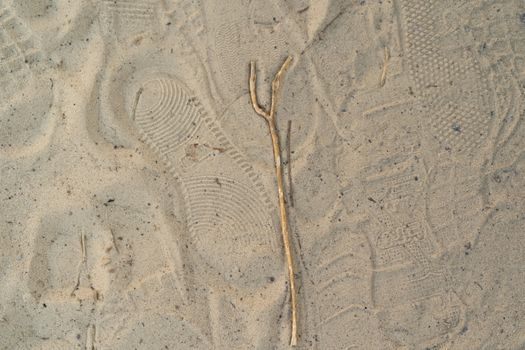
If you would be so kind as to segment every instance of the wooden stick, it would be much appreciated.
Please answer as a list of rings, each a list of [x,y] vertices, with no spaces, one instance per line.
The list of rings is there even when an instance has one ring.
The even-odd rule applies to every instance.
[[[112,240],[112,243],[114,247],[116,252],[118,253],[116,254],[119,254],[119,250],[117,245],[114,232],[112,228],[111,227],[109,228]]]
[[[292,186],[292,170],[291,149],[291,132],[292,120],[288,120],[287,137],[287,154],[288,176],[288,185],[290,205],[292,207],[294,207],[293,184]]]
[[[272,81],[271,102],[271,106],[269,112],[262,109],[257,101],[256,86],[256,73],[255,62],[250,62],[250,73],[249,86],[251,101],[253,107],[256,113],[265,119],[268,125],[272,142],[279,201],[281,229],[287,263],[289,278],[291,299],[290,297],[292,314],[291,321],[291,336],[290,345],[294,347],[297,343],[297,306],[293,260],[290,244],[289,232],[283,182],[281,155],[281,151],[279,143],[279,139],[275,115],[276,111],[277,101],[281,87],[283,75],[289,66],[292,60],[290,55],[284,62]]]
[[[142,88],[144,87],[140,87],[136,93],[132,109],[132,120],[135,120],[136,111],[139,101],[144,89]]]
[[[77,267],[77,274],[75,286],[73,288],[70,294],[72,296],[74,296],[75,291],[77,290],[80,284],[80,277],[82,270],[82,268],[86,261],[86,250],[85,237],[83,232],[81,232],[80,237],[81,258],[79,263]]]
[[[382,87],[385,85],[386,81],[388,65],[390,57],[390,53],[388,48],[386,47],[384,48],[383,67],[380,79],[380,87]]]
[[[82,263],[85,263],[86,261],[86,249],[85,236],[83,232],[81,232],[80,239],[81,248],[82,260],[81,258]]]

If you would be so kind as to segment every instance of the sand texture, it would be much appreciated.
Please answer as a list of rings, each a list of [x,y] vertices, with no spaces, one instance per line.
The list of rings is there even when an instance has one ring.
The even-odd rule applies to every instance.
[[[272,80],[288,55],[294,57],[282,81],[276,112],[276,125],[280,135],[284,191],[297,290],[298,349],[338,350],[525,350],[525,0],[0,0],[0,350],[288,349],[291,336],[290,278],[283,243],[274,158],[268,123],[254,111],[249,94],[250,61],[256,62],[256,89],[261,108],[269,111]]]

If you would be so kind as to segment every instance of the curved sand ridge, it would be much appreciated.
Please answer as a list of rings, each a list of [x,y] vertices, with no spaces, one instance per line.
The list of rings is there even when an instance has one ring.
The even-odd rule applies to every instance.
[[[185,91],[171,79],[167,78],[163,78],[146,82],[142,87],[142,91],[139,96],[141,102],[137,105],[137,109],[135,115],[135,122],[143,133],[148,136],[152,143],[163,153],[168,153],[172,152],[194,133],[198,128],[201,121],[198,114],[202,112],[195,108]]]

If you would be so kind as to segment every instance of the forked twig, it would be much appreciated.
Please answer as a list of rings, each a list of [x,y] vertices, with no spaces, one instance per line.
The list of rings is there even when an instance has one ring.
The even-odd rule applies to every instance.
[[[271,102],[270,110],[266,111],[261,108],[257,100],[256,87],[256,71],[255,62],[250,62],[250,71],[249,86],[251,102],[256,113],[265,119],[269,128],[272,142],[278,191],[281,229],[289,276],[291,309],[292,313],[291,324],[291,336],[290,345],[294,347],[297,343],[297,305],[295,285],[295,280],[293,264],[293,258],[290,245],[289,231],[284,191],[282,170],[281,153],[275,115],[276,111],[277,101],[282,83],[283,75],[289,66],[292,60],[290,55],[284,62],[272,81]]]

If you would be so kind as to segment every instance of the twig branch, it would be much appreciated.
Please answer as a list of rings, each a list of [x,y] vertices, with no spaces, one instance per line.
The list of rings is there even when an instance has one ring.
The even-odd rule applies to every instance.
[[[141,96],[143,92],[143,87],[140,87],[136,93],[132,109],[132,120],[135,120],[136,110]]]
[[[255,112],[265,119],[265,120],[269,121],[270,115],[265,111],[261,108],[257,100],[256,89],[256,73],[255,62],[252,61],[250,64],[250,75],[249,84],[250,96],[253,108],[254,108]]]
[[[283,73],[284,74],[288,68],[293,58],[292,56],[289,56],[284,62],[279,70],[276,74],[272,82],[272,89],[271,100],[270,115],[273,119],[275,116],[276,108],[278,100],[283,77]],[[254,93],[255,95],[255,90]]]
[[[291,148],[291,132],[292,120],[288,120],[287,135],[287,154],[288,176],[288,187],[289,193],[290,207],[294,207],[293,185],[292,182],[292,169]]]
[[[77,271],[76,282],[70,294],[72,296],[74,296],[75,291],[77,290],[80,284],[80,278],[83,266],[85,264],[86,260],[86,249],[85,236],[83,232],[81,232],[80,237],[81,258],[79,263],[77,267]]]
[[[297,343],[297,306],[294,271],[293,264],[293,258],[291,250],[287,214],[285,200],[283,181],[281,155],[281,151],[279,143],[279,139],[275,116],[277,106],[277,102],[282,83],[283,76],[292,61],[292,57],[290,55],[284,62],[272,81],[271,104],[270,111],[264,111],[260,106],[257,100],[256,87],[256,71],[255,62],[250,62],[250,73],[249,86],[251,102],[255,112],[266,120],[269,128],[271,137],[274,157],[279,203],[281,229],[289,277],[291,309],[292,313],[291,324],[291,336],[290,345],[294,347]]]
[[[385,85],[386,81],[388,65],[390,58],[390,53],[388,48],[386,46],[384,49],[383,66],[381,75],[380,80],[380,87],[382,87]]]

